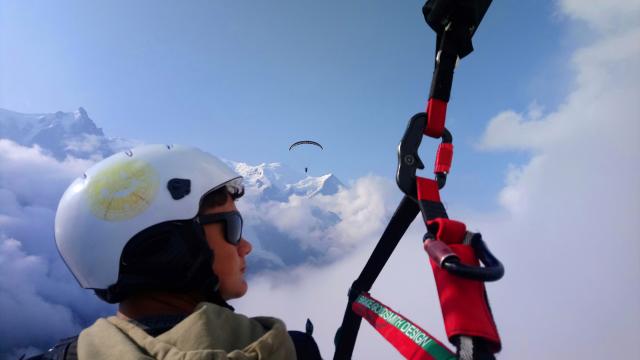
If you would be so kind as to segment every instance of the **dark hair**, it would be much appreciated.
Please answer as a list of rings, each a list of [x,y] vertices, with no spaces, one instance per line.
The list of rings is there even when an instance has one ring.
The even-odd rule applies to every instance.
[[[201,213],[207,209],[224,205],[227,201],[230,195],[231,195],[226,188],[227,187],[223,187],[219,188],[204,195],[200,202],[199,213]]]
[[[204,195],[200,202],[199,213],[203,212],[207,209],[224,205],[227,201],[230,195],[232,200],[236,200],[244,195],[244,190],[230,192],[226,185],[219,188],[208,193]]]

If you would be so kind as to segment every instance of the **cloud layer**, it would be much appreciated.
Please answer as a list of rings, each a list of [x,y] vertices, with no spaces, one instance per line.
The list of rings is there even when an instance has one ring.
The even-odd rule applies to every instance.
[[[629,357],[640,332],[640,246],[635,226],[640,210],[640,142],[636,139],[640,132],[640,104],[637,100],[640,89],[640,28],[637,23],[625,28],[605,29],[600,18],[591,13],[592,7],[567,1],[562,3],[572,16],[586,20],[603,31],[594,43],[575,52],[572,61],[576,76],[574,88],[557,110],[536,117],[507,110],[490,121],[481,142],[483,148],[493,150],[524,150],[533,154],[528,164],[511,166],[499,199],[506,212],[498,219],[478,219],[478,224],[498,242],[498,251],[507,254],[508,277],[497,286],[493,297],[498,320],[504,329],[505,357],[532,358],[604,358]],[[637,4],[626,3],[617,9],[607,2],[603,17],[628,17],[627,10],[637,14]]]
[[[371,176],[359,179],[349,186],[331,195],[316,195],[311,197],[292,195],[285,201],[268,201],[256,202],[250,197],[240,200],[238,205],[247,219],[249,226],[247,238],[253,242],[257,251],[268,251],[271,256],[280,256],[286,265],[330,263],[354,250],[357,245],[376,236],[382,225],[390,215],[389,199],[398,197],[393,191],[393,185],[382,179]]]
[[[626,31],[630,27],[636,26],[640,12],[640,1],[634,0],[612,0],[604,2],[598,1],[570,0],[562,0],[558,2],[562,13],[574,19],[582,21],[592,28],[602,32],[609,33],[619,31]]]
[[[58,256],[53,239],[53,221],[58,200],[70,182],[90,165],[91,161],[70,158],[60,161],[46,154],[38,147],[24,147],[5,139],[0,139],[0,224],[0,306],[4,318],[0,325],[0,355],[14,359],[31,346],[30,352],[47,349],[55,339],[73,335],[94,320],[97,314],[103,314],[112,311],[111,307],[94,300],[93,296],[79,287]]]

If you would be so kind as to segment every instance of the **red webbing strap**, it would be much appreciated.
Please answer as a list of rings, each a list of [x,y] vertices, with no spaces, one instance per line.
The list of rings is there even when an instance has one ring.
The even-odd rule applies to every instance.
[[[447,335],[451,341],[453,337],[460,335],[480,337],[486,340],[490,345],[490,349],[494,352],[498,352],[501,347],[501,342],[486,296],[484,283],[480,281],[470,280],[454,275],[439,267],[437,263],[430,259],[437,287]],[[428,222],[429,229],[436,229],[435,234],[436,239],[444,242],[460,259],[461,263],[475,266],[479,266],[479,262],[472,247],[462,243],[466,235],[466,227],[462,222],[446,219],[436,219]]]
[[[419,201],[419,205],[425,221],[437,218],[448,218],[446,210],[440,200],[438,184],[435,180],[420,177],[416,177],[416,181],[417,197]]]
[[[450,351],[447,347],[433,337],[427,332],[387,306],[372,297],[367,293],[361,293],[352,304],[352,308],[355,313],[365,319],[388,341],[407,359],[424,360],[456,360],[455,354]]]
[[[445,126],[445,122],[447,106],[447,102],[443,100],[438,99],[434,98],[429,98],[426,111],[427,115],[427,125],[424,130],[424,134],[431,137],[435,138],[439,138],[442,136]]]
[[[431,179],[424,178],[420,177],[416,177],[417,199],[420,201],[440,202],[439,190],[437,182]]]
[[[438,148],[436,156],[435,164],[434,169],[434,173],[449,173],[452,164],[453,154],[453,143],[441,143]]]

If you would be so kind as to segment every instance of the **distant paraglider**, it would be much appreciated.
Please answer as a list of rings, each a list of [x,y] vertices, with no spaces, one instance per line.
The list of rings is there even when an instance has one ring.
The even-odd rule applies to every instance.
[[[302,140],[304,141],[298,141],[290,145],[289,150],[292,150],[294,147],[299,146],[305,144],[314,145],[320,147],[320,149],[323,149],[322,145],[314,141],[306,140]]]
[[[313,145],[319,147],[322,151],[323,149],[322,145],[317,142],[309,140],[303,140],[301,141],[297,141],[290,145],[289,150],[290,151],[296,147],[303,145]],[[305,167],[305,173],[309,172],[308,171],[308,167]]]

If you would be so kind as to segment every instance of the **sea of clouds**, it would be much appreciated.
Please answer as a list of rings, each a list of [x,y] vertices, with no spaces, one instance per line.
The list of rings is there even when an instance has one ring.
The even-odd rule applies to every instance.
[[[619,0],[606,2],[567,0],[558,2],[558,13],[591,34],[591,41],[576,50],[569,60],[575,76],[570,91],[557,108],[547,109],[532,98],[532,109],[507,109],[488,120],[484,134],[478,134],[478,151],[525,151],[531,156],[525,163],[508,165],[502,191],[496,195],[501,205],[495,212],[482,214],[460,209],[448,209],[452,216],[465,221],[472,230],[480,230],[507,268],[504,280],[486,286],[504,345],[500,359],[546,359],[575,358],[586,359],[629,358],[634,356],[640,330],[640,239],[634,226],[640,213],[640,101],[640,2]],[[57,202],[67,185],[95,161],[70,157],[59,160],[36,146],[24,146],[3,138],[0,142],[0,334],[0,357],[11,359],[22,353],[46,349],[55,339],[75,334],[99,316],[113,313],[114,307],[99,302],[93,295],[79,288],[58,256],[53,241],[53,219]],[[392,181],[372,176],[354,180],[337,193],[309,198],[293,196],[283,202],[251,203],[249,197],[238,205],[258,223],[269,223],[307,252],[303,261],[286,263],[282,268],[253,275],[248,295],[233,303],[238,311],[251,315],[274,315],[283,318],[292,329],[302,329],[307,316],[314,321],[316,338],[325,359],[333,355],[333,337],[343,315],[347,289],[366,261],[399,198]],[[434,283],[419,241],[423,229],[418,220],[411,227],[372,290],[372,294],[445,340]],[[363,323],[354,355],[356,359],[399,359],[396,351]],[[315,208],[340,219],[329,224],[318,223],[328,218],[314,215]],[[332,254],[318,260],[318,254]]]

